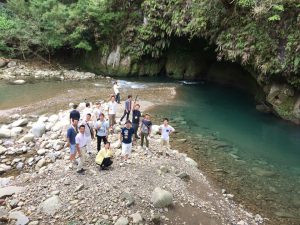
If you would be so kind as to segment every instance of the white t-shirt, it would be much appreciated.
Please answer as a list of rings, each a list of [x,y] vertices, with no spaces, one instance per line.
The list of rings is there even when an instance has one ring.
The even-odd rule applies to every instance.
[[[93,122],[91,121],[86,122],[88,121],[86,121],[84,121],[80,124],[85,125],[85,137],[89,139],[90,137],[91,139],[91,131],[89,130],[93,129]]]
[[[161,134],[161,138],[164,140],[169,140],[169,136],[170,132],[174,132],[175,130],[172,126],[168,125],[169,126],[162,125],[160,126]]]
[[[96,121],[98,121],[96,120],[100,118],[99,117],[102,112],[101,108],[96,108],[93,110],[93,114],[92,117],[93,115],[93,120]]]
[[[75,138],[76,145],[77,144],[79,144],[79,148],[81,148],[85,146],[86,146],[87,142],[87,139],[85,135],[80,133],[78,133]]]
[[[89,114],[93,115],[92,114],[92,109],[89,107],[88,107],[84,109],[82,113],[82,118],[81,116],[82,120],[85,120],[86,119],[86,115]]]
[[[111,100],[108,104],[108,114],[116,114],[117,104],[116,102],[111,102]]]
[[[116,94],[120,93],[119,92],[119,88],[120,88],[118,84],[114,84],[113,87],[115,95]]]

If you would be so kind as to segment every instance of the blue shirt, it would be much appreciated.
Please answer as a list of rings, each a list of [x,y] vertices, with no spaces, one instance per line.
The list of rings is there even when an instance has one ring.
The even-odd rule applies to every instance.
[[[128,129],[125,127],[126,128],[122,128],[122,132],[121,133],[123,138],[122,142],[126,144],[130,144],[132,141],[132,136],[134,133],[134,129],[132,128]]]
[[[68,127],[67,133],[67,137],[70,141],[71,146],[72,145],[75,145],[76,144],[75,139],[75,138],[77,134],[77,133],[73,126],[72,125],[69,129]]]
[[[97,131],[97,136],[102,137],[103,137],[108,135],[108,131],[109,125],[108,121],[102,121],[98,120],[95,124],[95,127]]]

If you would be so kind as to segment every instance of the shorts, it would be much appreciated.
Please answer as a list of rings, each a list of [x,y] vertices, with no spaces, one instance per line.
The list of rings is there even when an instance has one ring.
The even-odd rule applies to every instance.
[[[70,148],[70,154],[72,155],[76,153],[76,144],[74,144],[72,145],[71,143]]]
[[[122,155],[130,155],[132,150],[132,143],[126,144],[127,143],[122,143]]]
[[[169,140],[170,139],[164,140],[166,139],[161,139],[161,144],[162,146],[166,146],[168,149],[170,147]]]

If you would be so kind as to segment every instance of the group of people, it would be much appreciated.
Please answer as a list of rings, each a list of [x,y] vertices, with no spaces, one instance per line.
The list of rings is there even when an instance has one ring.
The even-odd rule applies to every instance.
[[[107,170],[112,164],[113,152],[109,141],[108,140],[108,136],[113,134],[116,123],[117,125],[116,118],[118,104],[120,104],[120,98],[119,85],[115,81],[113,88],[115,94],[111,96],[110,100],[104,109],[100,102],[96,102],[93,108],[89,102],[86,103],[85,108],[81,114],[77,109],[78,105],[73,105],[73,109],[70,113],[70,126],[67,131],[67,145],[70,149],[70,168],[77,167],[77,173],[84,174],[84,166],[87,157],[92,155],[92,142],[95,138],[97,141],[97,155],[95,161],[100,167],[100,170]],[[149,150],[149,141],[151,137],[152,126],[151,117],[149,114],[142,115],[139,104],[132,100],[132,95],[129,95],[125,103],[124,112],[119,122],[119,125],[123,125],[123,120],[126,116],[126,120],[124,126],[121,130],[119,137],[122,149],[121,159],[124,161],[128,160],[131,154],[133,144],[137,144],[137,140],[140,139],[140,144],[139,148],[144,149],[146,155]],[[161,143],[163,147],[163,155],[166,156],[166,149],[170,148],[169,141],[169,135],[176,130],[173,127],[169,125],[169,121],[166,117],[160,127],[161,139]],[[102,142],[104,147],[101,149]]]

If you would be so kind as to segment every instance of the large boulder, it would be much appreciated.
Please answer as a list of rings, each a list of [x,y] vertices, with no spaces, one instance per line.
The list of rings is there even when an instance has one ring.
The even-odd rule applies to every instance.
[[[151,129],[151,134],[154,135],[158,134],[159,132],[160,126],[158,125],[153,125]]]
[[[17,62],[15,61],[10,61],[7,65],[8,68],[16,67],[17,66]]]
[[[45,124],[41,122],[36,122],[38,123],[33,124],[32,129],[32,131],[31,131],[34,135],[36,137],[40,137],[45,133],[46,129],[46,128]]]
[[[0,68],[5,67],[8,63],[8,61],[4,59],[1,59],[0,57]]]
[[[21,127],[13,127],[11,130],[12,136],[14,136],[23,132],[23,128]]]
[[[39,205],[38,210],[41,212],[45,213],[45,214],[53,216],[62,206],[62,202],[58,196],[56,195],[53,196],[47,199]]]
[[[27,120],[29,119],[24,118],[22,119],[18,119],[20,120],[15,121],[10,125],[13,127],[18,127],[27,125],[29,121]]]
[[[153,191],[151,198],[151,201],[155,207],[160,208],[168,207],[168,206],[172,204],[173,200],[173,197],[171,193],[158,187]]]
[[[25,191],[25,188],[24,187],[12,186],[6,186],[8,187],[0,188],[0,199],[11,196],[14,194],[17,194]]]

